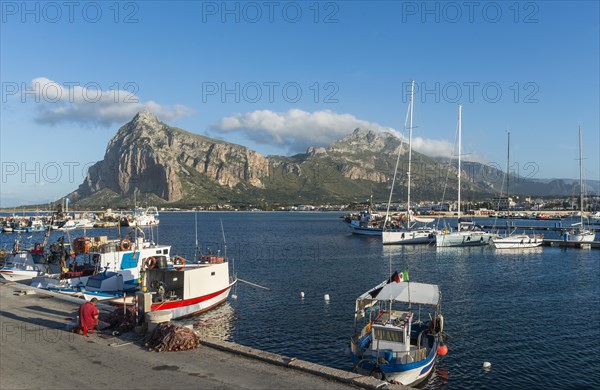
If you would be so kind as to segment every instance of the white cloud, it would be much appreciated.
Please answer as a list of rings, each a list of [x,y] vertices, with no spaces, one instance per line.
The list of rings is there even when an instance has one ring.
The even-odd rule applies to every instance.
[[[394,130],[375,123],[359,119],[350,114],[339,114],[328,110],[309,112],[298,109],[291,109],[286,112],[276,112],[268,110],[260,110],[226,117],[211,126],[213,132],[236,132],[241,133],[256,143],[268,145],[279,145],[293,153],[302,152],[309,146],[326,146],[343,137],[358,127],[378,131],[392,131]]]
[[[147,110],[167,120],[174,120],[192,113],[192,109],[186,106],[177,104],[172,106],[162,105],[153,101],[142,102],[134,93],[137,89],[137,85],[130,83],[123,86],[126,90],[103,90],[96,88],[100,85],[92,82],[82,86],[67,82],[62,84],[44,77],[40,77],[32,80],[28,90],[35,94],[36,110],[35,120],[39,123],[53,125],[66,122],[72,122],[87,126],[109,126],[114,123],[121,123],[128,120],[140,111]],[[28,97],[27,101],[32,101]]]

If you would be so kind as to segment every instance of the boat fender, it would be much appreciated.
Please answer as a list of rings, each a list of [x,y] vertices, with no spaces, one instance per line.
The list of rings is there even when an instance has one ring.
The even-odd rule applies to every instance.
[[[153,269],[156,265],[156,260],[154,257],[150,257],[145,260],[145,264],[148,269]]]
[[[182,270],[186,261],[184,258],[178,256],[173,259],[174,268],[178,270]]]
[[[125,238],[120,242],[119,248],[124,251],[127,251],[131,249],[131,242],[129,239]]]
[[[436,333],[441,333],[443,332],[444,324],[444,318],[442,314],[439,314],[436,319],[435,324],[435,328]]]

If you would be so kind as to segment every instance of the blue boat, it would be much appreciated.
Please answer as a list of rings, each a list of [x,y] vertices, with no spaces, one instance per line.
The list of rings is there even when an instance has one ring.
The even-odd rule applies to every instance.
[[[354,365],[354,371],[364,375],[370,375],[383,380],[408,386],[418,384],[428,377],[433,371],[438,355],[444,356],[448,351],[442,340],[443,324],[443,317],[440,310],[441,294],[437,285],[409,282],[406,272],[400,274],[396,273],[387,280],[362,295],[356,300],[355,323],[355,333],[351,339],[349,353]],[[399,275],[406,275],[403,280]]]

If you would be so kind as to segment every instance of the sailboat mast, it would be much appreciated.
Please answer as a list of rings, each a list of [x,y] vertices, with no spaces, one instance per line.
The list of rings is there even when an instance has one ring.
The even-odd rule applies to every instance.
[[[507,206],[507,210],[509,220],[510,218],[510,202],[509,198],[510,194],[509,190],[510,168],[510,130],[508,130],[507,154]]]
[[[580,224],[581,222],[580,228],[583,229],[583,196],[584,198],[583,191],[584,193],[583,188],[582,167],[582,160],[583,162],[582,153],[582,135],[581,128],[579,125],[579,159],[580,181]]]
[[[462,106],[458,104],[458,171],[457,175],[458,181],[458,218],[460,221],[461,215],[461,143],[462,121]]]
[[[408,179],[407,188],[407,227],[410,223],[410,204],[411,182],[411,172],[412,142],[413,120],[414,93],[414,79],[411,84],[410,110],[409,121],[409,147],[408,154],[409,152],[408,159],[408,172],[407,181]]]

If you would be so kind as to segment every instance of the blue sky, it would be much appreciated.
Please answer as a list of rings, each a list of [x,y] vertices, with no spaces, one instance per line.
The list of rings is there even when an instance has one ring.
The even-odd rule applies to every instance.
[[[473,2],[379,2],[375,1],[173,2],[148,1],[51,3],[2,1],[1,5],[0,74],[2,83],[1,142],[1,206],[53,200],[77,188],[89,164],[102,159],[109,139],[139,110],[148,108],[169,124],[197,133],[245,145],[265,154],[296,154],[310,145],[326,145],[358,126],[403,131],[410,79],[418,86],[415,105],[415,149],[431,155],[451,155],[455,137],[457,103],[463,104],[463,151],[469,158],[505,167],[507,128],[511,131],[513,169],[522,175],[539,178],[578,177],[577,127],[583,126],[585,178],[600,179],[600,60],[600,9],[597,1]]]

